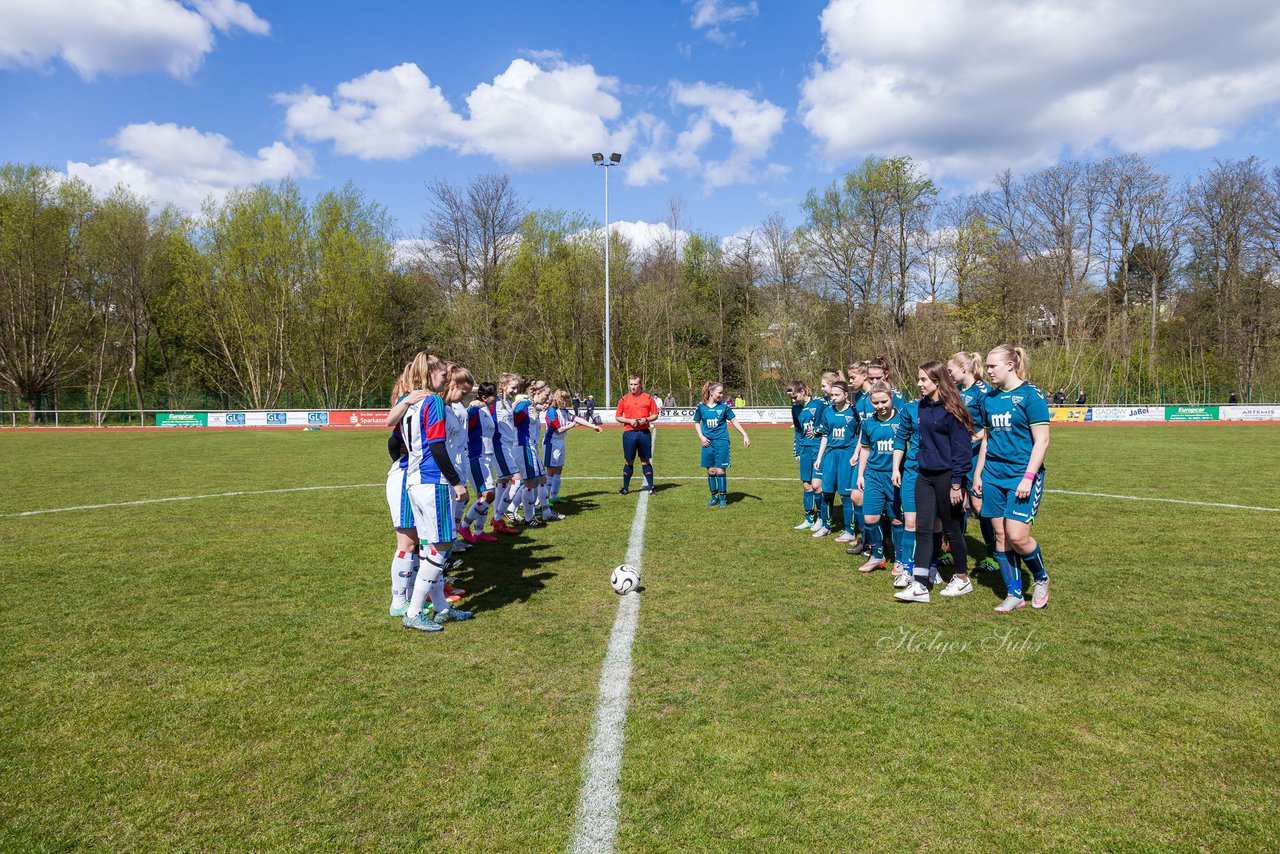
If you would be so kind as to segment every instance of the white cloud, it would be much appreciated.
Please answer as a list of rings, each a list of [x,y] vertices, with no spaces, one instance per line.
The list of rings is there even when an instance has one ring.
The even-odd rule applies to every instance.
[[[674,246],[678,256],[682,254],[684,245],[690,236],[689,232],[682,229],[674,229],[666,222],[653,223],[642,221],[616,221],[610,223],[610,232],[627,240],[639,255],[647,254],[660,246]]]
[[[455,145],[462,131],[462,120],[453,111],[439,87],[433,85],[415,63],[405,63],[390,69],[373,71],[337,86],[334,98],[305,90],[297,93],[276,95],[277,102],[287,105],[285,123],[290,131],[312,141],[330,140],[338,152],[366,159],[405,159],[429,147]]]
[[[672,106],[690,113],[683,130],[675,135],[664,123],[654,120],[640,127],[640,132],[648,137],[648,146],[627,169],[627,183],[637,186],[666,181],[670,170],[699,175],[708,188],[755,182],[759,177],[757,163],[766,157],[785,120],[785,110],[766,100],[753,98],[749,92],[723,85],[701,82],[688,84],[672,83]],[[728,131],[728,154],[721,158],[709,156],[704,151],[715,141],[718,131]],[[777,166],[766,166],[763,171],[770,175],[778,174]]]
[[[610,131],[606,123],[621,115],[616,78],[599,76],[591,65],[566,63],[544,52],[537,55],[546,65],[518,58],[491,82],[478,84],[466,98],[468,117],[456,112],[440,90],[415,63],[405,63],[392,69],[375,71],[337,86],[333,98],[307,90],[275,96],[287,106],[286,124],[290,131],[312,141],[332,140],[337,151],[366,159],[405,159],[432,147],[447,147],[462,153],[484,154],[517,168],[534,169],[581,160],[589,154],[628,140]]]
[[[197,212],[206,197],[222,198],[235,187],[311,174],[312,164],[309,153],[277,141],[251,155],[237,151],[225,136],[170,124],[132,124],[121,129],[111,142],[121,155],[93,165],[81,162],[68,162],[66,169],[68,176],[82,178],[97,191],[105,194],[121,183],[157,204],[172,203],[189,212]]]
[[[194,0],[194,9],[174,0],[4,0],[0,5],[0,68],[45,68],[54,58],[60,58],[88,80],[100,73],[127,74],[161,69],[176,77],[186,77],[196,70],[215,43],[215,30],[226,34],[238,29],[261,36],[270,31],[269,23],[257,16],[248,4],[234,0]]]
[[[858,159],[868,154],[908,154],[940,173],[981,180],[1006,167],[1026,168],[1054,161],[1064,148],[1081,152],[1103,147],[1150,152],[1174,148],[1204,149],[1217,144],[1280,97],[1280,57],[1273,48],[1280,36],[1280,8],[1271,0],[1225,0],[1211,5],[1195,0],[1087,0],[1069,5],[1053,0],[833,0],[820,17],[826,54],[802,86],[801,119],[831,160]]]
[[[695,30],[705,29],[708,38],[720,44],[729,44],[733,36],[722,27],[758,14],[758,6],[754,0],[744,3],[735,3],[724,0],[694,0],[694,9],[689,21]]]

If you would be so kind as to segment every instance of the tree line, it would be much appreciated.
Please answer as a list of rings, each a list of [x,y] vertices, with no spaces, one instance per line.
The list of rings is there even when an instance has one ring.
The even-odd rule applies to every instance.
[[[1034,379],[1046,388],[1086,389],[1092,401],[1210,403],[1237,389],[1242,400],[1274,400],[1280,387],[1280,360],[1273,347],[1280,327],[1280,171],[1253,157],[1219,162],[1181,184],[1138,155],[1126,154],[1095,162],[1066,161],[1017,177],[1006,171],[979,192],[947,197],[910,157],[873,158],[805,197],[794,225],[775,212],[753,229],[725,238],[688,227],[680,200],[672,200],[661,238],[643,247],[611,232],[612,376],[639,374],[683,403],[710,377],[760,403],[781,403],[781,385],[869,355],[886,355],[901,378],[926,358],[1016,341],[1031,350]],[[32,165],[0,166],[0,380],[9,408],[48,409],[71,400],[90,410],[176,408],[204,404],[253,408],[380,406],[403,362],[419,348],[450,356],[487,378],[506,370],[536,375],[575,391],[603,393],[603,228],[587,213],[533,208],[505,175],[482,175],[463,185],[437,178],[424,184],[424,223],[417,239],[403,242],[388,211],[351,184],[306,199],[293,181],[253,186],[207,202],[198,217],[153,205],[122,187],[98,197],[84,183]]]

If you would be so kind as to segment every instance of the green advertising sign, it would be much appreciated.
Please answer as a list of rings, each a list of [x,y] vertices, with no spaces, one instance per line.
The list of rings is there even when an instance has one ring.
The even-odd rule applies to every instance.
[[[208,414],[204,412],[177,412],[175,413],[157,413],[156,418],[156,427],[203,427],[208,426]]]
[[[1165,406],[1166,421],[1219,421],[1219,407],[1215,405],[1209,406]]]

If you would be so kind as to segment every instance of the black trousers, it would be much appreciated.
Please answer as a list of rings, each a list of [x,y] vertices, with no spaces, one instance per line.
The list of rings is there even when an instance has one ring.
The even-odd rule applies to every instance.
[[[963,504],[952,504],[950,499],[951,483],[951,470],[937,472],[921,470],[916,481],[916,500],[917,512],[915,565],[917,575],[927,575],[930,563],[938,556],[933,554],[933,532],[935,519],[941,519],[943,531],[951,547],[957,572],[968,572],[967,549],[964,538],[963,519]]]

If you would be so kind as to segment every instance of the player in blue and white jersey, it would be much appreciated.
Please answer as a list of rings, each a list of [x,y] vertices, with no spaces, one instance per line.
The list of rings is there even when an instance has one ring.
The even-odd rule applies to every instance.
[[[558,389],[551,395],[550,403],[543,416],[544,433],[543,442],[543,461],[548,478],[548,491],[546,507],[554,513],[554,503],[558,500],[562,473],[566,459],[566,433],[577,425],[587,427],[598,433],[602,432],[602,427],[573,413],[570,396],[567,390]]]
[[[1009,548],[1021,556],[1034,578],[1032,605],[1039,610],[1047,605],[1049,594],[1049,576],[1038,544],[1030,532],[1043,494],[1045,475],[1044,462],[1050,440],[1050,413],[1043,391],[1026,381],[1028,362],[1024,349],[1003,344],[991,350],[986,359],[987,375],[993,387],[983,401],[984,436],[973,481],[973,491],[982,499],[982,516],[993,521],[997,550],[995,556],[1006,584],[1007,597],[995,610],[1002,614],[1025,607],[1021,573],[1010,559]]]
[[[408,451],[406,481],[420,545],[421,565],[403,622],[404,627],[425,631],[440,631],[448,621],[469,619],[473,614],[450,605],[446,598],[444,575],[453,546],[452,501],[466,499],[466,488],[450,457],[447,445],[446,409],[449,403],[462,400],[470,386],[462,382],[464,369],[458,369],[446,379],[443,362],[431,364],[428,387],[432,393],[408,408],[399,426]],[[435,617],[427,617],[424,606],[429,597]]]
[[[895,557],[900,558],[902,528],[900,504],[892,478],[895,442],[901,414],[894,406],[891,386],[882,381],[876,381],[868,394],[874,408],[872,418],[861,421],[856,488],[863,495],[864,535],[871,549],[867,562],[860,568],[860,572],[870,572],[885,566],[883,533],[881,527],[882,517],[890,520]]]
[[[813,467],[820,439],[816,431],[817,422],[826,403],[820,398],[812,397],[804,381],[794,380],[787,384],[786,391],[792,402],[791,410],[794,430],[793,455],[799,467],[799,472],[803,493],[804,521],[794,527],[795,530],[811,530],[817,516],[816,508],[820,499],[820,486],[813,487],[814,474]]]
[[[508,509],[516,500],[522,490],[517,462],[518,446],[514,415],[515,397],[527,382],[518,374],[502,373],[497,384],[498,397],[489,409],[495,424],[493,460],[494,464],[494,476],[497,483],[493,520],[491,528],[495,534],[519,534],[519,529],[514,526],[515,514]]]
[[[490,506],[495,500],[496,483],[493,472],[494,467],[493,456],[495,426],[490,409],[497,397],[495,383],[483,382],[476,385],[476,398],[466,410],[467,462],[467,479],[477,498],[466,511],[458,530],[459,537],[464,541],[473,544],[483,541],[496,541],[496,537],[484,531],[485,520]]]
[[[701,400],[695,410],[693,421],[701,446],[701,465],[706,469],[711,497],[706,503],[707,507],[718,506],[721,510],[727,506],[727,470],[731,465],[728,428],[731,423],[742,435],[744,448],[750,447],[750,440],[746,432],[737,421],[732,408],[724,399],[724,387],[720,382],[708,381],[702,388]]]
[[[982,360],[978,353],[957,352],[951,356],[947,364],[949,374],[955,381],[961,397],[969,411],[974,424],[979,430],[975,433],[972,444],[973,466],[976,471],[982,436],[982,401],[991,390],[989,385],[981,378]],[[994,529],[991,519],[981,518],[981,498],[972,493],[972,477],[966,486],[968,508],[973,515],[978,516],[982,536],[986,549],[986,554],[976,565],[977,571],[998,571],[999,567],[994,556],[996,549]],[[966,574],[968,568],[960,567],[957,573]]]
[[[535,509],[539,504],[540,497],[545,498],[545,493],[539,494],[546,484],[538,451],[541,428],[539,407],[545,405],[548,388],[546,382],[540,381],[527,381],[528,396],[518,398],[513,407],[513,421],[516,432],[516,461],[523,488],[519,494],[523,513],[523,522],[528,527],[540,527],[544,522],[535,515]]]
[[[811,488],[814,494],[814,507],[815,519],[809,530],[816,534],[820,529],[826,529],[829,534],[830,507],[826,506],[823,490],[823,473],[820,467],[818,454],[815,447],[812,473]],[[837,371],[827,370],[820,375],[820,387],[823,394],[818,403],[814,422],[816,431],[821,425],[822,415],[832,404],[831,392],[834,382],[843,381],[843,375]]]
[[[406,482],[408,463],[408,449],[403,440],[399,423],[410,406],[419,402],[426,397],[430,360],[440,361],[435,357],[420,352],[415,359],[406,364],[395,384],[392,394],[392,407],[386,423],[392,428],[388,443],[388,451],[392,459],[386,482],[386,496],[396,540],[396,546],[391,565],[391,589],[392,599],[389,611],[391,616],[403,618],[408,606],[408,598],[418,571],[419,563],[417,534]]]
[[[456,470],[461,476],[465,488],[467,483],[468,465],[468,446],[466,429],[467,415],[466,408],[461,397],[454,399],[450,399],[446,408],[446,442],[451,462]],[[473,544],[460,536],[461,523],[467,506],[469,496],[464,496],[462,500],[452,502],[452,530],[459,534],[459,538],[455,540],[453,552],[460,553],[469,549]],[[450,383],[464,389],[463,396],[470,394],[474,386],[474,379],[469,371],[452,363],[447,363],[451,378]]]
[[[829,514],[834,504],[834,495],[841,495],[844,521],[843,532],[851,537],[854,520],[854,508],[851,496],[854,487],[855,471],[852,464],[857,441],[857,421],[855,412],[849,402],[850,389],[846,382],[839,380],[830,384],[831,405],[824,410],[818,431],[821,438],[814,471],[821,470],[825,512]],[[830,533],[829,515],[824,515],[823,525],[811,535],[817,539]]]

